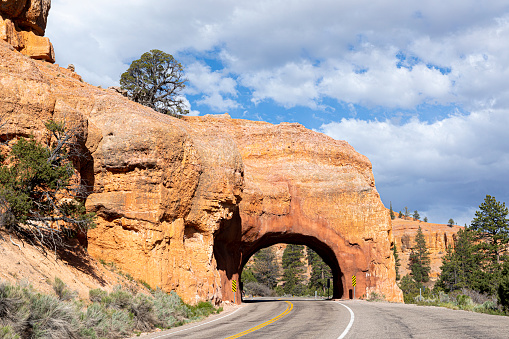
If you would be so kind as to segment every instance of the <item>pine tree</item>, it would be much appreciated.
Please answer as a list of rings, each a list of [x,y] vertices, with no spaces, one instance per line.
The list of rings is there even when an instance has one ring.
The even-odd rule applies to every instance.
[[[276,260],[276,255],[274,250],[272,246],[270,247],[264,248],[258,251],[254,256],[253,270],[254,276],[258,282],[272,289],[276,287],[279,276],[279,267]]]
[[[395,215],[392,207],[392,202],[390,202],[390,216],[391,220],[394,220],[395,219]]]
[[[415,210],[413,215],[413,219],[417,221],[418,220],[420,219],[420,216],[417,210]]]
[[[305,257],[303,252],[304,246],[300,245],[288,244],[283,253],[282,261],[283,271],[283,275],[282,279],[283,283],[283,289],[285,294],[296,295],[301,295],[304,291],[303,278],[304,268],[304,264],[301,260]]]
[[[475,250],[473,236],[473,232],[468,229],[463,229],[458,231],[454,249],[448,245],[447,254],[444,256],[441,268],[441,274],[437,284],[447,290],[454,290],[463,288],[478,289],[477,283],[476,283],[481,273]]]
[[[396,276],[396,280],[400,280],[401,276],[400,278],[399,268],[401,265],[398,252],[397,251],[397,247],[395,242],[393,248],[393,253],[395,261],[395,268]]]
[[[480,291],[495,294],[502,277],[502,268],[505,260],[506,262],[508,257],[504,253],[509,242],[509,220],[507,216],[509,212],[505,204],[497,201],[494,197],[487,195],[484,201],[476,212],[470,228],[474,231],[474,238],[477,243],[476,250],[479,255],[484,275],[480,285]]]
[[[408,207],[403,208],[405,209],[404,217],[405,216],[407,219],[409,217],[410,213],[408,209]]]
[[[332,277],[332,273],[330,268],[316,252],[310,248],[307,248],[307,255],[308,263],[311,267],[311,274],[308,286],[309,290],[316,290],[320,291],[322,295],[326,294],[327,290],[327,279]]]
[[[403,218],[403,213],[400,211],[399,210],[398,218],[401,218],[399,219]]]
[[[410,263],[409,267],[413,278],[417,283],[421,284],[429,281],[430,265],[430,261],[429,254],[421,227],[419,226],[416,236],[415,240],[415,244],[411,251],[410,258]]]
[[[427,223],[428,222],[428,218],[426,217],[424,217],[423,221]]]
[[[448,226],[451,227],[455,224],[455,222],[451,217],[448,222]]]

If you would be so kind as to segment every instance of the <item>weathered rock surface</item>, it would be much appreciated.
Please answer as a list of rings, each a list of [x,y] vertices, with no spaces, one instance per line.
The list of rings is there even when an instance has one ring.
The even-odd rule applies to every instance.
[[[237,280],[243,266],[256,250],[280,242],[295,242],[310,245],[331,265],[336,281],[334,295],[347,298],[351,289],[351,275],[357,275],[357,297],[374,291],[385,294],[389,300],[402,301],[402,295],[395,283],[394,261],[390,250],[392,239],[390,219],[376,190],[369,160],[343,141],[338,141],[295,124],[272,124],[232,119],[224,115],[178,119],[163,115],[130,101],[112,90],[103,90],[79,81],[70,70],[22,56],[0,40],[0,113],[7,124],[0,129],[0,140],[7,140],[20,135],[33,135],[41,141],[49,138],[43,123],[50,118],[66,120],[68,127],[78,127],[82,156],[77,162],[78,177],[88,185],[90,190],[86,206],[97,214],[97,227],[88,233],[88,251],[93,257],[114,263],[123,271],[154,286],[177,291],[188,303],[203,300],[234,300],[231,281]],[[234,299],[240,301],[240,289]]]
[[[388,300],[401,301],[403,296],[395,283],[394,261],[390,250],[392,238],[390,219],[376,189],[370,161],[364,156],[359,154],[346,141],[338,141],[319,133],[309,130],[298,124],[283,123],[278,125],[244,120],[236,120],[214,116],[185,118],[190,124],[209,126],[209,133],[232,135],[239,149],[244,163],[245,185],[239,210],[238,222],[243,226],[240,232],[233,227],[224,229],[216,238],[216,248],[216,260],[221,261],[220,266],[229,267],[233,273],[236,266],[239,271],[251,255],[261,248],[280,242],[289,242],[307,244],[317,251],[331,267],[336,281],[334,296],[348,298],[352,285],[351,279],[354,274],[357,278],[356,298],[375,291],[384,294]],[[234,255],[234,249],[240,249],[240,259]],[[238,275],[234,274],[227,279],[238,279]],[[231,294],[231,290],[225,286],[224,290]]]
[[[0,3],[0,39],[12,45],[15,49],[28,56],[35,59],[44,60],[53,63],[55,59],[53,47],[48,38],[43,37],[47,22],[47,18],[51,5],[51,0],[2,0]]]
[[[445,256],[448,245],[454,248],[456,237],[456,233],[464,227],[456,225],[450,226],[443,224],[428,223],[398,218],[392,221],[394,238],[397,248],[400,260],[401,266],[399,270],[401,277],[410,273],[409,266],[409,259],[411,251],[415,244],[415,237],[420,226],[426,241],[426,244],[430,254],[431,267],[430,276],[430,282],[434,284],[441,272],[440,268],[442,264],[442,258]]]

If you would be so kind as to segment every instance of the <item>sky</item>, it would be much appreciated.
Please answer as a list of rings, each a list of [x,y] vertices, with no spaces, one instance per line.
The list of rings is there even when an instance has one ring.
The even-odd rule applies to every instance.
[[[57,63],[64,67],[72,63],[86,82],[103,87],[118,85],[120,76],[132,62],[151,49],[158,49],[171,54],[184,65],[188,83],[183,93],[192,115],[219,114],[228,113],[234,118],[266,121],[271,123],[298,122],[308,128],[347,142],[371,160],[377,188],[386,207],[392,203],[394,211],[416,210],[431,222],[446,224],[451,217],[460,225],[469,224],[487,194],[509,204],[509,2],[505,0],[431,0],[425,1],[403,0],[263,0],[167,1],[145,0],[52,0],[46,35],[54,45]]]

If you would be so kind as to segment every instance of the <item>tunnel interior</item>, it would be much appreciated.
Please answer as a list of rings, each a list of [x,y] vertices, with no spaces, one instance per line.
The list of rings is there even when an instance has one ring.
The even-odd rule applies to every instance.
[[[279,233],[267,233],[254,243],[250,244],[243,244],[242,260],[239,272],[239,276],[240,276],[247,262],[255,253],[264,248],[281,243],[301,245],[305,245],[315,251],[330,268],[332,275],[333,286],[332,295],[333,298],[340,298],[344,296],[343,285],[343,275],[338,261],[334,252],[329,246],[318,239],[316,237],[297,234]]]

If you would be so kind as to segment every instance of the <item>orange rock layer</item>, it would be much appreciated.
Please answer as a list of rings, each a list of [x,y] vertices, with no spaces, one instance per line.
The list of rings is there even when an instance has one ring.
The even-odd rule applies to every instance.
[[[409,259],[412,248],[415,246],[415,237],[420,226],[423,233],[430,256],[431,264],[430,279],[431,285],[435,282],[440,274],[441,270],[442,260],[445,255],[448,246],[454,248],[457,232],[464,227],[456,225],[450,226],[443,224],[428,223],[407,219],[396,218],[392,222],[394,238],[399,256],[401,265],[399,272],[401,277],[410,273],[409,264]]]
[[[389,216],[376,190],[370,162],[346,143],[309,130],[298,124],[273,124],[233,119],[226,115],[175,119],[130,101],[114,91],[97,88],[80,81],[69,71],[53,65],[24,57],[0,40],[0,113],[5,124],[0,131],[0,140],[8,140],[18,136],[34,135],[38,140],[47,140],[49,136],[43,125],[49,119],[64,120],[69,128],[76,128],[81,145],[81,157],[76,161],[77,175],[88,187],[87,209],[97,214],[97,228],[88,232],[88,251],[93,257],[114,263],[124,272],[155,287],[177,291],[186,302],[240,300],[240,290],[232,293],[231,282],[237,280],[248,258],[259,249],[280,242],[305,244],[316,250],[333,269],[336,297],[349,298],[352,289],[351,276],[357,276],[356,297],[374,292],[383,293],[389,300],[402,301],[402,294],[395,282],[394,259],[391,252],[392,230]]]

